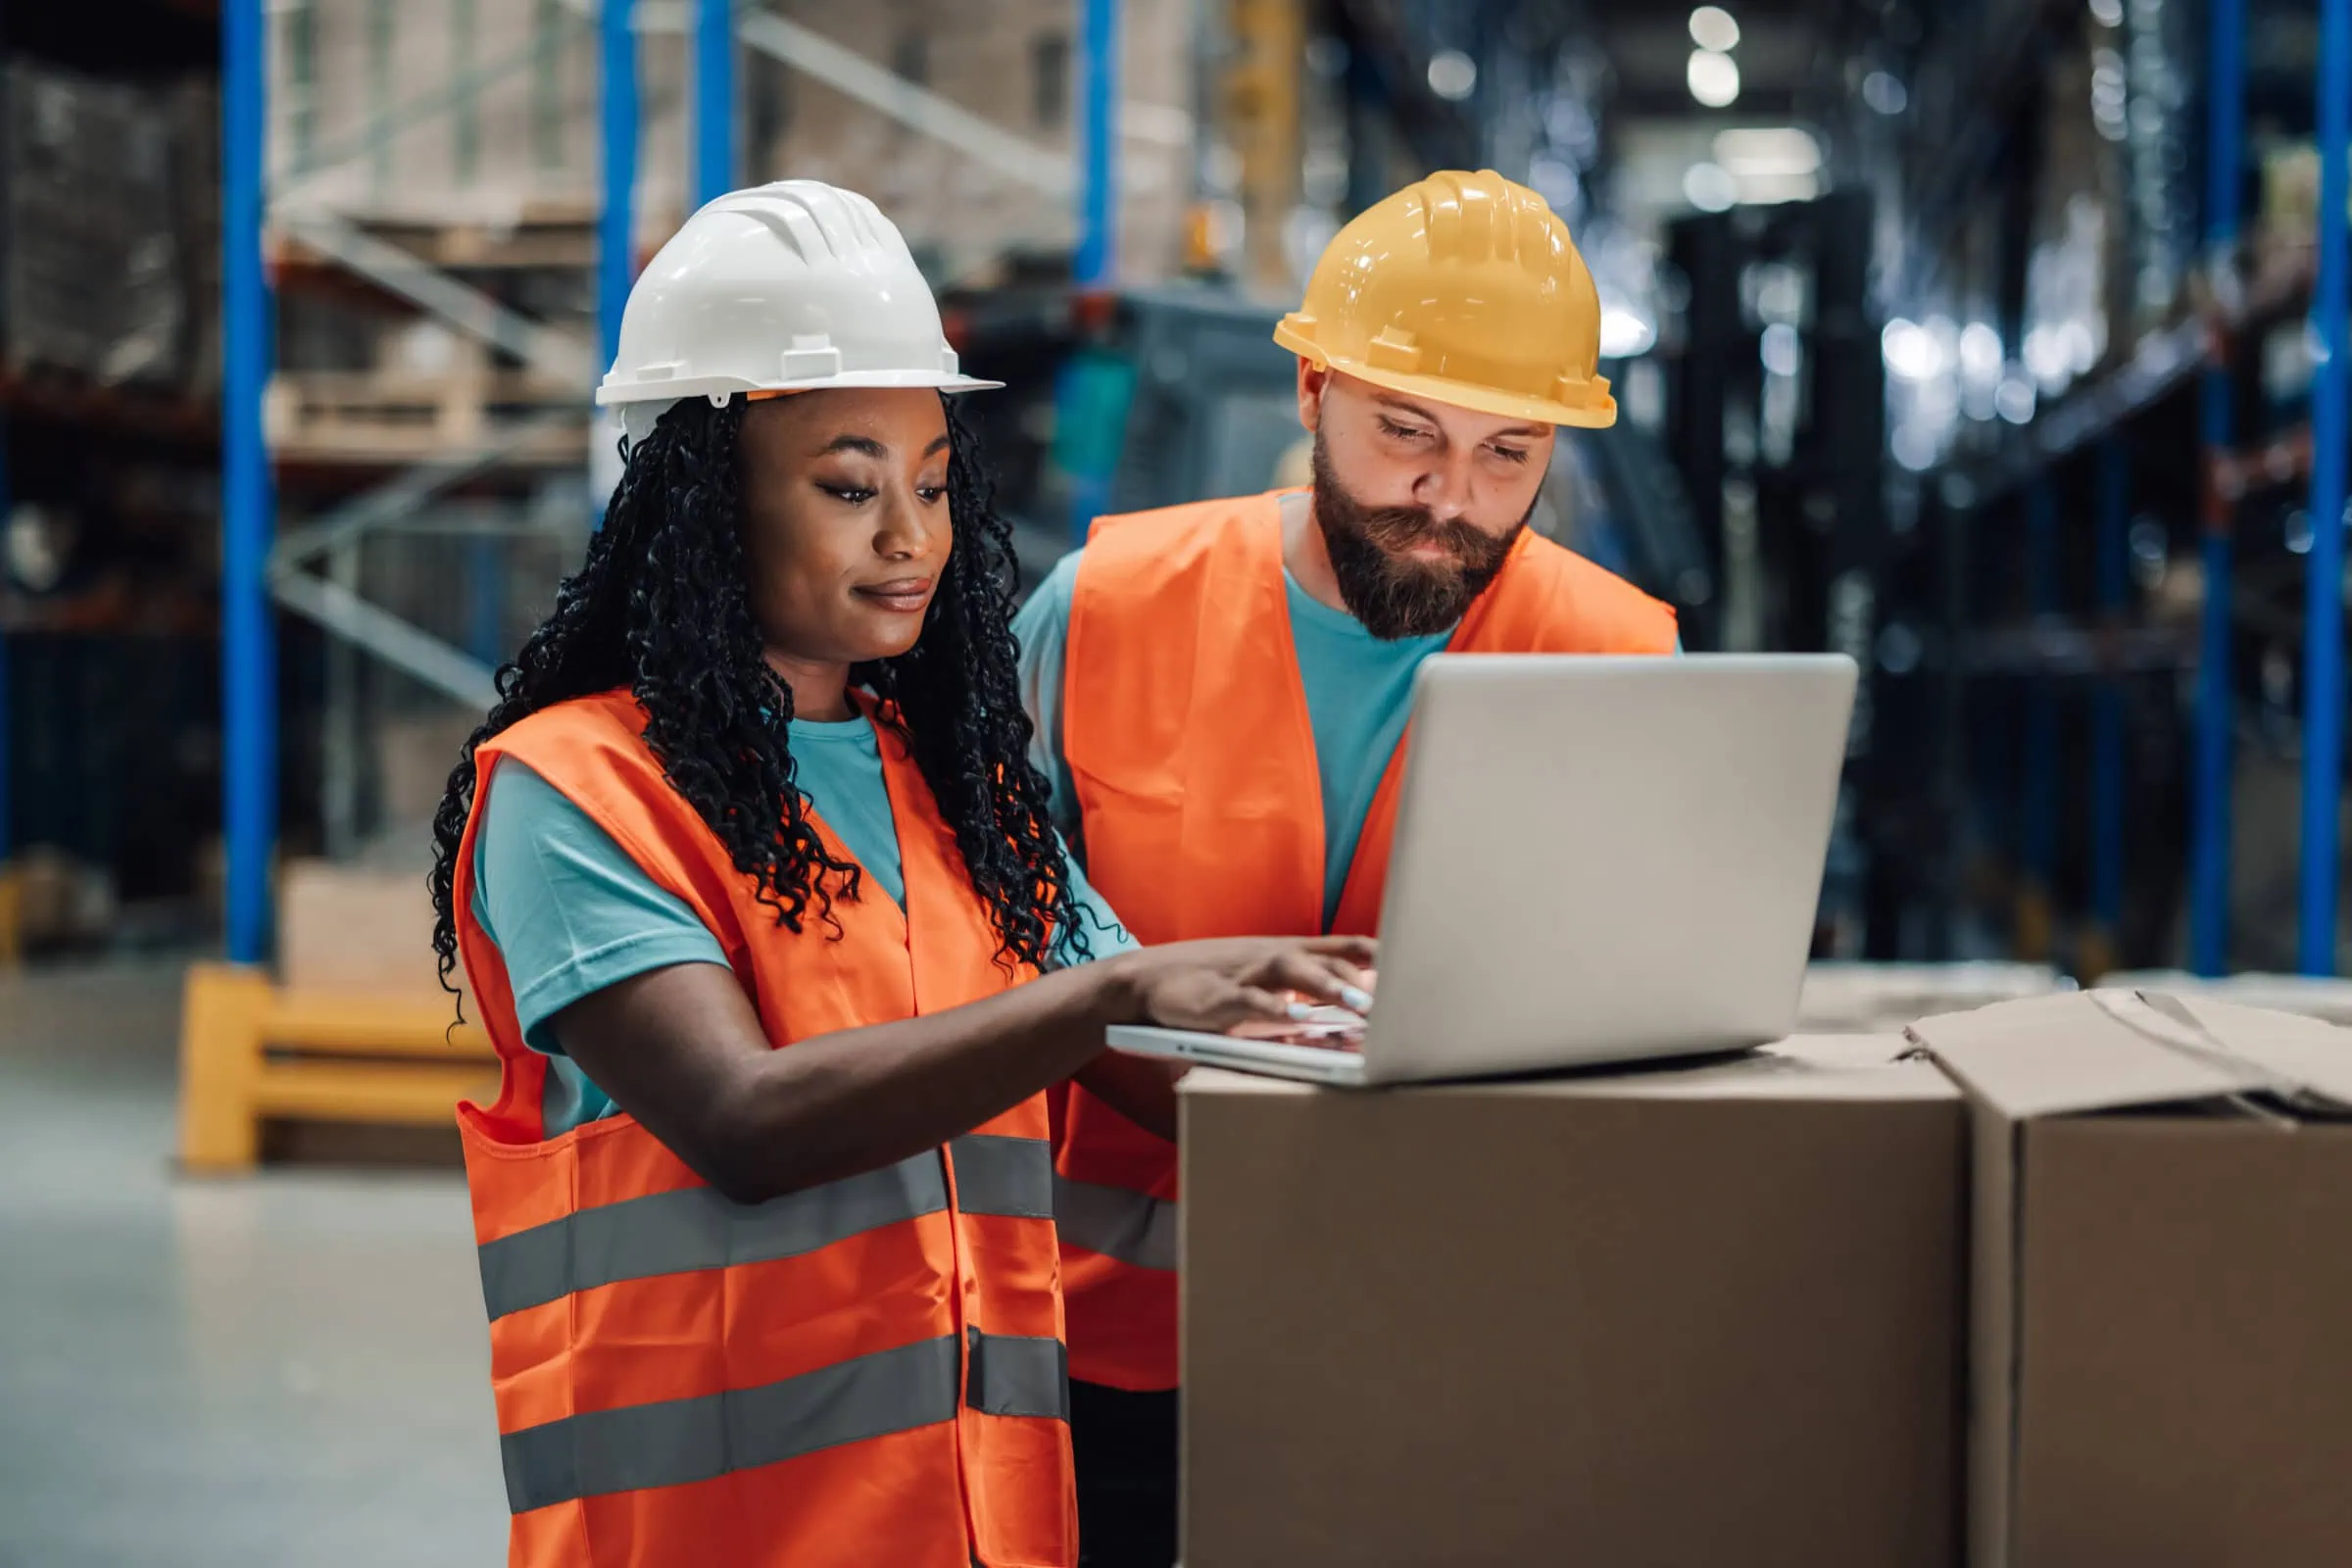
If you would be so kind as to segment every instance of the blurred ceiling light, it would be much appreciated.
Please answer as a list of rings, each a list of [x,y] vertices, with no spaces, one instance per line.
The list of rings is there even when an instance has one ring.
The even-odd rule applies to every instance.
[[[1776,376],[1794,376],[1801,367],[1801,343],[1796,328],[1786,322],[1776,322],[1765,329],[1761,336],[1760,358],[1764,370]]]
[[[1940,374],[1945,368],[1940,348],[1933,333],[1906,318],[1897,318],[1887,322],[1882,333],[1883,357],[1887,369],[1899,378],[1911,381],[1927,381]]]
[[[1739,69],[1730,56],[1701,48],[1691,52],[1687,65],[1687,83],[1691,96],[1702,106],[1710,108],[1727,108],[1738,99],[1740,86]]]
[[[2111,28],[2120,26],[2124,20],[2124,8],[2122,0],[2089,0],[2089,9],[2092,17],[2100,25]]]
[[[1766,206],[1812,199],[1820,194],[1820,182],[1816,175],[1808,172],[1773,174],[1742,173],[1735,176],[1738,205]]]
[[[1819,145],[1809,132],[1794,126],[1727,129],[1716,134],[1711,145],[1714,161],[1738,177],[1812,174],[1819,170],[1821,162]]]
[[[1728,52],[1740,42],[1740,30],[1737,22],[1725,9],[1709,5],[1692,10],[1689,20],[1690,34],[1700,49],[1720,53]]]
[[[2102,319],[2095,327],[2091,321],[2070,320],[2062,329],[2061,334],[2071,368],[2078,374],[2087,373],[2093,368],[2104,351],[2105,327]]]
[[[1972,322],[1961,332],[1958,345],[1960,366],[1965,376],[1972,381],[1988,384],[1996,382],[2000,372],[2002,360],[2002,342],[1999,334],[1988,322]]]
[[[1923,472],[1933,466],[1937,455],[1937,443],[1934,430],[1917,421],[1908,421],[1896,426],[1889,445],[1896,462],[1911,472]]]
[[[2063,389],[2071,379],[2074,371],[2073,357],[2065,328],[2045,323],[2034,327],[2026,336],[2022,351],[2025,367],[2034,379],[2045,392],[2054,393]]]
[[[1715,213],[1728,211],[1739,199],[1739,186],[1730,173],[1714,163],[1702,162],[1690,166],[1683,177],[1683,193],[1692,206],[1704,212]]]
[[[1907,106],[1907,91],[1900,79],[1883,70],[1870,73],[1864,79],[1862,92],[1866,105],[1879,115],[1890,117],[1900,115]]]
[[[1542,156],[1530,160],[1527,183],[1557,213],[1566,213],[1578,206],[1582,198],[1581,179],[1575,167],[1563,160]]]
[[[1445,49],[1433,56],[1427,69],[1427,79],[1430,89],[1440,97],[1452,102],[1466,100],[1476,88],[1478,71],[1475,62],[1460,50]]]
[[[1631,359],[1645,353],[1655,344],[1656,329],[1644,317],[1628,308],[1613,305],[1603,310],[1599,337],[1599,357],[1604,360]]]
[[[1995,409],[2001,418],[2014,425],[2023,425],[2031,421],[2034,414],[2037,400],[2034,384],[2024,376],[2013,371],[2001,380],[1994,397]]]

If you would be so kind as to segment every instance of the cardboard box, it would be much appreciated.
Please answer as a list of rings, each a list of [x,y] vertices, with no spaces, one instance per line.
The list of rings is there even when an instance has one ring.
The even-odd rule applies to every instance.
[[[1740,1058],[1598,1075],[1350,1093],[1198,1069],[1183,1087],[1184,1560],[1187,1568],[1537,1565],[1920,1568],[1958,1562],[1966,1115],[1957,1092],[1896,1038],[1795,1041]]]
[[[288,991],[339,993],[448,1007],[452,999],[440,987],[431,943],[433,912],[422,869],[378,870],[315,860],[295,860],[281,872],[279,891],[279,980]]]
[[[2054,993],[2072,986],[2048,965],[2008,962],[1925,963],[1815,963],[1807,969],[1799,1005],[1798,1030],[1805,1033],[1897,1031],[1914,1020],[1934,1013],[1961,1010],[1999,1002]]]
[[[2287,1568],[2352,1562],[2352,1036],[2326,1024],[2201,1000],[2109,991],[2014,1004],[1924,1022],[1911,1032],[1969,1091],[1975,1114],[1970,1559],[1979,1568],[2075,1568],[2095,1564],[2241,1564]]]

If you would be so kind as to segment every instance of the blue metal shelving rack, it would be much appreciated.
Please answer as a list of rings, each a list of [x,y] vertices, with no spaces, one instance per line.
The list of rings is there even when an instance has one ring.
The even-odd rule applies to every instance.
[[[2347,337],[2347,142],[2352,140],[2352,0],[2320,0],[2317,140],[2322,172],[2317,219],[2319,263],[2311,315],[2321,348],[2312,390],[2311,549],[2307,564],[2299,960],[2305,974],[2334,974],[2339,850],[2338,822],[2344,742],[2343,612],[2344,516],[2346,506],[2347,381],[2352,344]]]
[[[2190,857],[2190,968],[2204,976],[2220,975],[2228,965],[2231,766],[2234,711],[2231,661],[2232,518],[2216,486],[2208,485],[2202,543],[2204,592],[2197,689]],[[2233,269],[2239,227],[2244,98],[2245,0],[2211,0],[2209,15],[2205,230],[2207,264],[2212,270]],[[2230,367],[2218,361],[2207,367],[2201,380],[2201,437],[2208,466],[2218,462],[2233,445],[2235,428]]]
[[[223,331],[221,634],[227,951],[232,962],[258,963],[268,956],[270,939],[270,869],[276,823],[277,731],[274,613],[266,580],[273,526],[272,481],[263,425],[263,399],[271,349],[271,302],[263,261],[266,97],[266,0],[222,0],[222,325]]]

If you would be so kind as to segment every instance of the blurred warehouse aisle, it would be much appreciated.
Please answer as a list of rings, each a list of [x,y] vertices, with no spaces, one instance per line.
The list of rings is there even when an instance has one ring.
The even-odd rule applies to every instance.
[[[494,1453],[480,1302],[462,1178],[456,1170],[333,1171],[315,1165],[227,1182],[181,1181],[171,1172],[180,966],[141,962],[0,977],[0,1568],[89,1568],[472,1563],[496,1561],[507,1519]]]

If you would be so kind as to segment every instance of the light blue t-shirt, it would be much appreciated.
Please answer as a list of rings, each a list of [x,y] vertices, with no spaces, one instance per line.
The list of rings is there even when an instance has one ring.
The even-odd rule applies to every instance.
[[[1451,632],[1389,641],[1377,638],[1350,614],[1314,601],[1285,569],[1285,583],[1293,637],[1316,756],[1325,836],[1325,921],[1336,912],[1365,817],[1408,720],[1414,673],[1427,657],[1444,649]],[[1080,551],[1064,557],[1015,617],[1023,691],[1036,728],[1032,759],[1053,782],[1056,821],[1069,841],[1080,846],[1075,796],[1062,747],[1061,714],[1064,656]]]
[[[563,1052],[549,1021],[564,1007],[606,987],[657,968],[689,962],[726,963],[717,940],[684,903],[655,883],[609,834],[543,778],[510,758],[493,770],[475,849],[474,916],[506,963],[524,1039],[551,1062],[542,1103],[548,1137],[613,1112],[612,1103]],[[863,718],[837,722],[792,720],[788,738],[800,791],[866,872],[866,894],[904,903],[903,867],[875,733]],[[1073,865],[1073,890],[1086,916],[1092,956],[1104,956],[1136,946]]]

